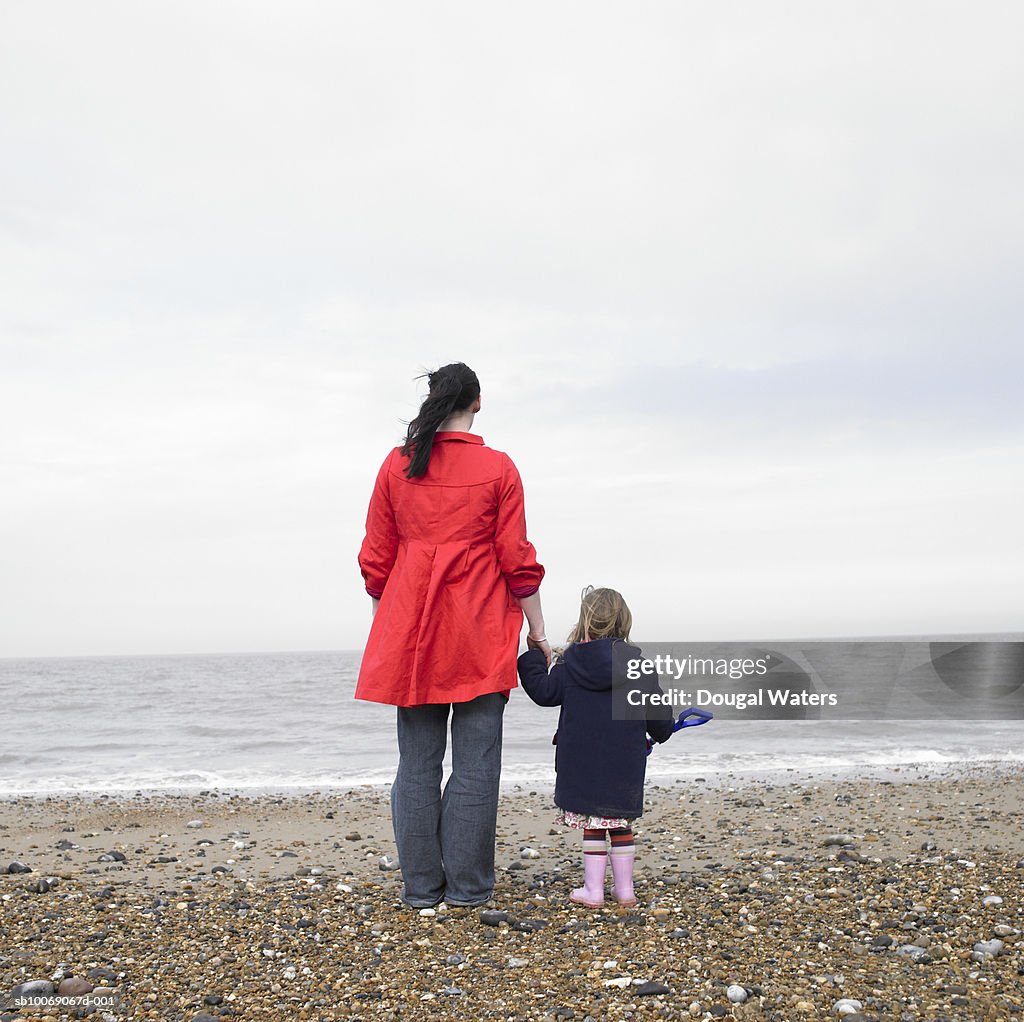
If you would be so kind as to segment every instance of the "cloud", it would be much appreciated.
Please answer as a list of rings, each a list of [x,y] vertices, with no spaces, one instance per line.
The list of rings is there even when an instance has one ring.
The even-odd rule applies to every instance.
[[[479,431],[517,459],[527,484],[531,525],[546,548],[552,608],[571,605],[582,582],[601,574],[636,593],[647,621],[670,623],[677,602],[693,626],[712,631],[845,632],[1002,626],[1022,595],[1015,528],[1003,510],[1020,502],[1020,287],[1024,145],[1014,128],[1023,73],[1016,48],[1024,15],[1003,5],[788,5],[633,5],[521,5],[504,13],[474,5],[269,3],[186,6],[58,3],[9,7],[0,43],[0,412],[6,492],[0,526],[12,538],[0,587],[0,613],[10,625],[0,653],[359,645],[366,611],[353,566],[372,472],[417,409],[419,371],[458,358],[476,367],[485,388]]]

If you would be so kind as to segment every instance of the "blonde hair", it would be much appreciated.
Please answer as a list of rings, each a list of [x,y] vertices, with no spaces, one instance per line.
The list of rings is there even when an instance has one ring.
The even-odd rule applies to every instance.
[[[619,638],[628,641],[632,622],[631,612],[621,594],[612,589],[586,586],[581,593],[581,606],[579,619],[567,638],[567,644],[605,638]]]

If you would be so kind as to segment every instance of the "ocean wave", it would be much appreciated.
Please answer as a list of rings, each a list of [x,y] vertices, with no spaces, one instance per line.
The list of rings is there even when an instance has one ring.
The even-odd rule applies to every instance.
[[[95,794],[137,792],[194,793],[204,789],[252,793],[275,792],[341,791],[362,786],[389,786],[394,778],[393,765],[349,770],[319,770],[311,771],[274,769],[125,771],[100,774],[0,775],[0,795]],[[880,769],[926,767],[940,770],[969,765],[1016,765],[1024,763],[1024,754],[1014,749],[963,754],[950,753],[942,750],[910,748],[861,753],[802,753],[786,755],[764,752],[737,758],[734,754],[700,759],[664,756],[648,765],[648,780],[655,783],[697,777],[713,778],[720,775],[775,775],[789,771],[818,776],[833,770],[856,776],[859,770],[867,776]],[[506,792],[521,788],[553,790],[555,775],[550,761],[507,763],[502,771],[501,786]]]
[[[648,777],[698,776],[739,769],[743,772],[814,771],[843,770],[922,766],[951,767],[968,764],[1024,764],[1024,755],[1015,749],[997,750],[963,750],[945,751],[929,748],[910,748],[875,750],[851,749],[846,751],[791,753],[761,752],[749,753],[741,757],[730,754],[712,758],[666,757],[648,765]]]
[[[391,783],[394,776],[393,769],[379,771],[370,770],[349,774],[326,773],[242,772],[237,773],[209,771],[114,773],[101,775],[61,774],[20,778],[0,775],[0,797],[22,796],[118,794],[139,792],[152,793],[194,793],[207,789],[225,792],[255,792],[342,790],[368,785],[377,786]]]

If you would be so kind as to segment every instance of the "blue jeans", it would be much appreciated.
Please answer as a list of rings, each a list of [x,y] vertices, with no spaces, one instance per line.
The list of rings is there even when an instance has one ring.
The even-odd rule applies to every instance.
[[[476,905],[491,898],[495,883],[494,859],[503,716],[506,700],[500,693],[493,693],[462,703],[397,708],[397,732],[400,758],[397,774],[391,790],[392,821],[404,884],[401,898],[414,907],[430,907],[443,900],[450,905]],[[452,773],[441,792],[441,783],[447,738],[449,712],[451,712]]]

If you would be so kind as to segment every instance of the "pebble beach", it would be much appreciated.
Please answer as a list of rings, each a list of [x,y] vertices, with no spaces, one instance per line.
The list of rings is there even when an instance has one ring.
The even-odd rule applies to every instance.
[[[870,777],[717,775],[648,786],[644,816],[637,823],[637,906],[585,909],[566,900],[581,876],[578,836],[555,826],[550,791],[523,788],[502,794],[497,842],[498,883],[492,904],[479,908],[410,909],[401,903],[386,789],[375,787],[297,795],[225,793],[6,797],[0,804],[0,997],[0,1022],[81,1017],[209,1022],[218,1018],[330,1020],[439,1018],[523,1020],[712,1019],[974,1022],[1024,1018],[1024,814],[1021,767],[981,766],[938,775],[916,767]],[[44,999],[31,1009],[11,997]]]

